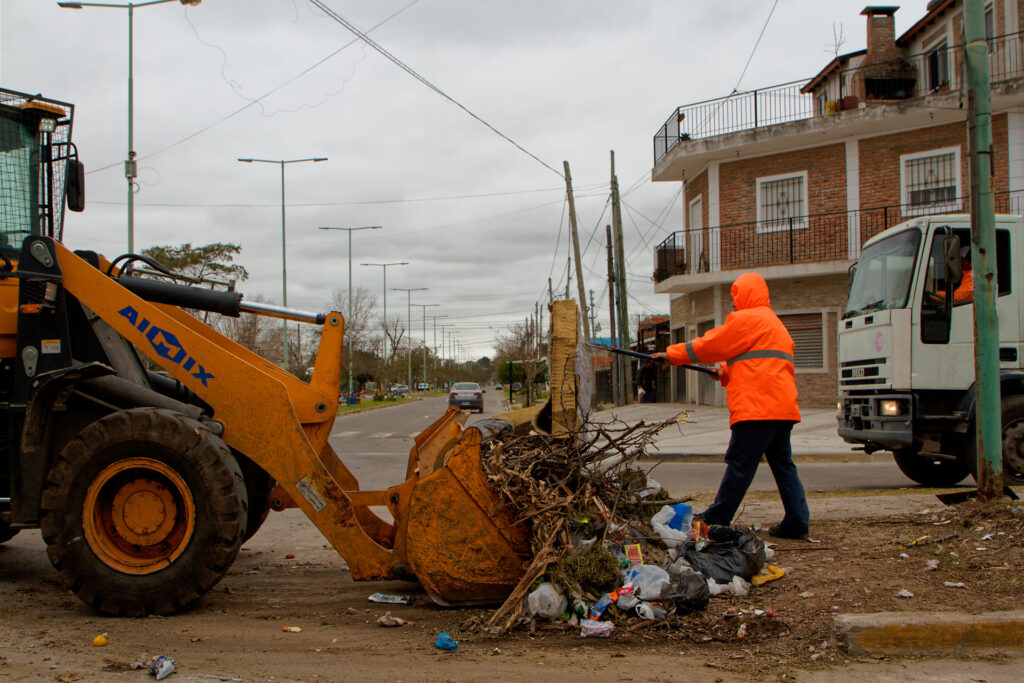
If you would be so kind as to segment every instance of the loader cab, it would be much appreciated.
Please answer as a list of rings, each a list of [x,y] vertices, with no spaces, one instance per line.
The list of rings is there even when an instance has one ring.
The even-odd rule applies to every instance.
[[[4,271],[16,270],[23,242],[28,236],[41,235],[61,239],[65,206],[77,212],[84,208],[84,169],[70,140],[73,105],[0,88],[0,359],[12,359],[16,353],[18,290],[18,278],[2,277]]]

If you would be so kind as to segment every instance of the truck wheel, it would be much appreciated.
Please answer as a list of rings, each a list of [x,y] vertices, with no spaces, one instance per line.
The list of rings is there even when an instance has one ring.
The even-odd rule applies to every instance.
[[[20,529],[11,528],[7,522],[0,520],[0,543],[3,543],[11,539],[19,533]]]
[[[958,460],[941,459],[921,454],[913,449],[896,449],[894,453],[895,462],[903,474],[917,483],[924,486],[941,488],[953,486],[968,476],[969,470],[963,463]]]
[[[48,475],[42,498],[41,528],[49,557],[65,586],[100,612],[121,616],[175,613],[199,598],[221,579],[236,557],[247,522],[247,497],[242,472],[224,442],[199,422],[166,409],[140,408],[112,413],[90,424],[65,446]]]
[[[1001,410],[1003,471],[1004,485],[1008,486],[1024,484],[1024,396],[1010,396],[1002,401]],[[974,426],[968,431],[973,437],[968,439],[967,458],[971,473],[977,481],[977,449]]]

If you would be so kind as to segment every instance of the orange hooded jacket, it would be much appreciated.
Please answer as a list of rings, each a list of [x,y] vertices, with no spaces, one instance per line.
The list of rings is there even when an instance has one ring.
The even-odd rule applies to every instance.
[[[726,370],[720,376],[723,386],[727,386],[727,401],[730,412],[730,425],[743,421],[766,420],[783,420],[800,421],[793,359],[794,343],[786,328],[771,309],[767,284],[760,274],[750,272],[739,276],[732,285],[731,290],[735,311],[729,314],[724,324],[689,342],[669,346],[666,351],[672,364],[695,363],[709,364],[724,361]]]

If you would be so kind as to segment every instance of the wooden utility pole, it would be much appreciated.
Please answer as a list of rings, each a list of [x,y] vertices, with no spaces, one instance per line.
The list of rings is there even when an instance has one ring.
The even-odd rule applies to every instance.
[[[578,299],[582,316],[583,333],[586,340],[591,340],[589,317],[586,313],[586,300],[579,244],[578,232],[573,190],[569,164],[567,160],[563,162],[567,192],[571,234],[575,264],[575,269],[577,281]]]
[[[608,290],[610,320],[609,333],[610,345],[617,346],[616,327],[616,281],[614,270],[613,248],[611,226],[606,224],[607,252]],[[616,354],[612,354],[611,361],[611,379],[613,399],[616,405],[623,405],[619,389],[619,375],[620,365]]]
[[[590,329],[593,336],[588,337],[587,341],[593,343],[594,337],[596,337],[596,310],[594,302],[594,290],[590,288],[590,304],[588,308],[590,324]]]
[[[554,301],[553,297],[552,282],[550,276],[548,279],[549,302],[549,307],[553,302]]]
[[[631,348],[630,337],[630,325],[628,313],[628,297],[626,283],[626,268],[624,250],[619,189],[615,172],[615,164],[614,151],[611,151],[611,184],[613,225],[615,233],[615,249],[617,277],[617,287],[619,298],[619,323],[618,327],[620,339],[619,348]],[[622,363],[623,368],[628,368],[629,372],[623,371],[620,375],[620,384],[623,388],[624,403],[631,403],[633,399],[633,392],[632,361],[627,360]]]
[[[571,257],[567,257],[567,277],[565,293],[565,299],[567,300],[571,298],[570,293],[571,284],[572,276],[572,262]]]

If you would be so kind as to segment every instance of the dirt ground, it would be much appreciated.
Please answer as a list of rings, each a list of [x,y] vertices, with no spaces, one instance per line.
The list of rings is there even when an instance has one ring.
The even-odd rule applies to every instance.
[[[416,585],[400,582],[354,583],[344,570],[344,563],[298,511],[275,514],[243,550],[228,576],[190,612],[169,618],[116,619],[99,616],[61,588],[36,532],[25,532],[0,548],[0,680],[67,681],[154,680],[130,664],[161,653],[177,660],[176,681],[495,680],[586,678],[597,680],[836,680],[900,680],[923,677],[935,680],[1019,680],[1019,660],[995,658],[936,661],[925,659],[884,660],[849,655],[836,640],[835,614],[902,611],[955,611],[969,614],[1018,609],[1024,589],[1024,517],[1013,515],[1009,506],[925,504],[920,496],[902,512],[875,516],[856,514],[814,522],[813,542],[779,541],[774,564],[787,570],[785,576],[753,590],[749,598],[714,598],[706,611],[655,625],[622,618],[609,639],[580,639],[578,631],[549,626],[496,636],[467,627],[490,616],[488,610],[436,608]],[[373,591],[410,595],[412,605],[379,605],[366,600]],[[445,653],[433,647],[438,633],[444,630],[460,643],[458,653]],[[376,619],[387,611],[413,624],[382,629]],[[93,637],[105,632],[109,645],[94,648]],[[848,508],[864,507],[866,498],[848,500]],[[812,512],[822,503],[811,500]]]

